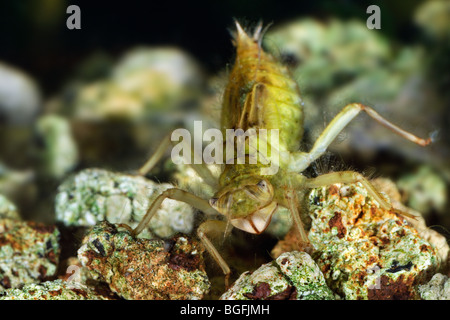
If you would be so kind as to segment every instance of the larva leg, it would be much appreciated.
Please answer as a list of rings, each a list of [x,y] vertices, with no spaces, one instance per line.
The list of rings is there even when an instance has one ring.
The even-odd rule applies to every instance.
[[[148,209],[146,214],[137,227],[131,232],[135,237],[146,227],[165,199],[170,199],[182,201],[208,214],[213,214],[217,212],[210,206],[208,202],[192,194],[180,189],[173,188],[165,191],[155,199],[155,200]],[[197,228],[197,235],[207,250],[212,256],[217,263],[218,263],[225,275],[225,284],[228,288],[228,280],[231,272],[227,264],[209,239],[206,234],[223,230],[226,234],[226,222],[211,220],[203,223]]]
[[[288,190],[290,191],[286,191],[285,197],[293,220],[300,235],[301,239],[304,243],[309,243],[309,241],[305,230],[302,222],[300,216],[297,205],[298,204],[296,194],[294,190]]]
[[[199,238],[202,242],[208,252],[218,264],[222,270],[225,276],[225,287],[228,288],[229,286],[229,278],[231,273],[230,269],[228,265],[213,244],[207,236],[207,234],[216,233],[219,231],[226,233],[226,226],[226,222],[214,220],[210,220],[202,223],[197,230],[197,234]]]
[[[160,207],[162,203],[166,198],[170,199],[184,202],[202,211],[207,214],[216,214],[217,212],[211,207],[207,201],[192,194],[183,190],[176,188],[172,188],[166,190],[160,194],[150,206],[147,211],[145,215],[137,227],[133,231],[133,235],[137,235],[142,232],[151,220],[154,215]]]
[[[412,218],[416,218],[414,216],[408,213],[399,210],[394,208],[386,201],[369,181],[363,176],[360,173],[351,171],[340,171],[321,175],[315,178],[307,179],[305,182],[305,188],[315,188],[338,183],[353,183],[360,182],[364,187],[372,198],[377,201],[381,208],[387,210],[393,210],[398,213]]]
[[[143,176],[147,174],[161,159],[164,155],[167,149],[172,146],[174,142],[170,139],[172,134],[168,134],[162,141],[154,153],[138,171],[138,174]],[[194,152],[193,148],[191,148],[191,161],[189,161],[189,164],[204,181],[211,186],[216,187],[217,183],[217,179],[213,175],[207,166],[203,162],[200,164],[194,164],[193,158]]]
[[[238,123],[238,128],[244,128],[249,126],[249,124],[261,124],[262,122],[261,108],[262,104],[259,103],[261,99],[265,89],[265,84],[258,83],[253,86],[252,90],[248,94],[246,98],[242,112],[241,117]]]
[[[164,155],[166,151],[172,144],[170,137],[170,135],[167,135],[161,142],[160,144],[154,153],[138,171],[138,174],[143,176],[147,174],[161,159]]]
[[[337,114],[325,129],[316,141],[313,147],[309,153],[299,152],[292,154],[289,167],[291,171],[301,172],[305,170],[310,164],[321,156],[344,128],[360,111],[365,111],[368,115],[379,123],[406,139],[415,143],[421,146],[425,146],[431,143],[431,138],[426,139],[422,139],[408,132],[393,124],[379,115],[376,111],[371,108],[358,103],[348,104],[338,115]]]

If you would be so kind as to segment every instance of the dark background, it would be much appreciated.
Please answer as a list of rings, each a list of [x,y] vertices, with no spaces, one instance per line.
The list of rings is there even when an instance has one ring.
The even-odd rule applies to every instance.
[[[100,50],[117,57],[134,45],[172,45],[180,47],[189,52],[200,61],[207,70],[213,73],[232,61],[233,49],[231,44],[229,30],[233,28],[233,18],[239,19],[245,25],[253,25],[260,20],[266,23],[278,24],[284,21],[304,16],[317,17],[325,20],[331,17],[353,18],[365,21],[368,17],[366,10],[369,5],[376,4],[381,8],[382,29],[380,31],[401,42],[408,43],[415,41],[415,29],[411,22],[411,15],[422,0],[396,1],[363,0],[285,1],[254,0],[250,1],[237,0],[221,1],[139,1],[133,0],[112,2],[103,0],[87,1],[43,0],[1,0],[0,5],[0,61],[5,61],[29,73],[36,78],[45,94],[55,94],[73,74],[78,64],[91,54]],[[69,30],[66,26],[66,8],[73,3],[81,8],[81,30]]]

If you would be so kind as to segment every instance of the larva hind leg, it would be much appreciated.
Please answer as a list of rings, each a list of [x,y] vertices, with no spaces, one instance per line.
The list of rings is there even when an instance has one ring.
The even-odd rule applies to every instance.
[[[426,139],[422,139],[408,132],[393,124],[378,114],[376,111],[369,107],[358,103],[353,103],[344,107],[344,109],[335,116],[315,142],[311,151],[307,153],[301,152],[292,153],[289,165],[289,170],[296,172],[303,172],[308,166],[322,155],[323,155],[329,146],[346,126],[351,121],[362,111],[366,112],[370,117],[376,121],[402,137],[421,146],[425,146],[431,143],[431,138]]]

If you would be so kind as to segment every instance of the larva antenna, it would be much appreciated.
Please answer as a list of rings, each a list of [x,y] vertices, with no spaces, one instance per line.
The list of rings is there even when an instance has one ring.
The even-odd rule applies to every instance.
[[[262,20],[260,20],[257,25],[254,32],[253,37],[253,39],[258,42],[261,37],[261,33],[263,28],[263,24]]]
[[[233,42],[234,46],[242,48],[246,48],[254,43],[253,39],[247,33],[241,25],[236,19],[235,21],[236,29],[233,33]]]
[[[234,38],[237,43],[237,44],[241,44],[245,43],[248,45],[249,43],[253,43],[252,39],[242,27],[238,21],[236,20],[235,19],[236,30]]]
[[[243,36],[247,36],[246,32],[243,29],[240,24],[236,19],[235,22],[237,32],[237,36],[239,37]]]
[[[235,21],[236,28],[235,37],[237,39],[245,39],[243,38],[251,39],[255,41],[261,46],[261,42],[264,35],[267,31],[269,27],[273,24],[272,22],[263,27],[263,23],[261,19],[255,28],[255,29],[252,36],[250,37],[241,25],[236,19]]]
[[[258,23],[253,35],[253,40],[257,42],[259,47],[261,48],[262,44],[262,40],[264,36],[264,35],[271,26],[272,26],[273,22],[268,23],[265,27],[263,27],[263,23],[261,19]]]

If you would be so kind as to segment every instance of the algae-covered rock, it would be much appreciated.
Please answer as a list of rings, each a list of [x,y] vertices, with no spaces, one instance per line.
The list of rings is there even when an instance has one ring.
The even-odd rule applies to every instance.
[[[95,288],[95,289],[103,291],[110,291],[109,286],[105,283],[98,280],[96,274],[90,271],[87,267],[83,266],[81,262],[77,256],[72,256],[60,262],[59,266],[58,277],[60,279],[66,281],[71,284],[78,285],[82,285]]]
[[[0,219],[7,219],[20,220],[20,216],[19,214],[16,206],[4,196],[0,194]]]
[[[405,217],[409,225],[413,227],[418,233],[421,238],[427,241],[437,250],[437,254],[440,260],[441,264],[440,270],[446,270],[448,264],[448,260],[450,256],[450,247],[445,236],[432,228],[428,227],[422,213],[414,210],[404,205],[401,201],[402,197],[396,185],[392,180],[385,178],[377,178],[370,181],[380,192],[386,193],[391,200],[394,207],[413,216],[414,218],[406,216]]]
[[[76,98],[73,108],[73,114],[75,118],[90,120],[105,120],[109,118],[118,118],[135,121],[150,117],[157,110],[177,109],[189,100],[199,94],[202,76],[197,63],[184,52],[175,48],[151,48],[141,47],[130,50],[113,69],[110,77],[93,83],[82,88]]]
[[[32,198],[34,193],[34,186],[30,183],[33,179],[35,174],[32,170],[17,170],[13,169],[6,165],[0,162],[0,193],[12,200],[15,198],[21,198],[21,196],[27,196],[30,194],[28,198]],[[23,195],[24,192],[27,195]]]
[[[202,75],[199,67],[196,61],[185,52],[175,48],[150,48],[140,47],[129,51],[114,69],[112,79],[121,89],[138,96],[146,108],[150,107],[167,109],[169,107],[174,107],[192,97],[192,95],[199,93],[199,87],[202,82]]]
[[[450,281],[448,277],[439,273],[434,275],[432,279],[426,284],[419,286],[419,290],[421,298],[425,300],[450,300]]]
[[[19,289],[10,289],[0,292],[0,300],[105,300],[118,299],[110,292],[97,290],[93,288],[80,284],[73,284],[59,279],[52,281],[47,281],[40,284],[28,284]]]
[[[24,222],[11,219],[0,219],[0,289],[17,288],[25,284],[37,283],[51,276],[55,275],[58,265],[60,249],[59,244],[59,239],[60,235],[58,229],[53,226],[48,226],[32,222]]]
[[[426,31],[427,35],[438,39],[447,40],[447,42],[450,37],[450,3],[445,0],[435,0],[431,1],[424,1],[418,8],[415,13],[414,19],[417,24]]]
[[[146,157],[154,152],[160,141],[173,130],[180,127],[186,127],[186,122],[192,122],[188,111],[198,109],[203,91],[204,76],[198,63],[186,52],[180,49],[169,47],[136,47],[127,51],[103,77],[94,81],[81,80],[70,84],[63,93],[56,97],[48,107],[55,112],[66,115],[70,119],[75,139],[79,148],[80,161],[87,167],[94,166],[106,166],[117,170],[125,166],[134,168],[144,162]]]
[[[327,286],[322,273],[311,257],[307,253],[303,252],[294,251],[282,254],[275,260],[262,266],[253,272],[246,272],[242,274],[229,290],[221,296],[221,300],[289,300],[330,300],[335,298],[332,292]]]
[[[403,202],[409,207],[426,215],[430,213],[430,211],[435,210],[438,212],[443,212],[446,206],[447,200],[447,186],[445,180],[429,166],[422,166],[415,172],[404,175],[397,181],[397,185],[403,197]]]
[[[235,282],[231,288],[220,297],[221,300],[240,300],[263,299],[267,299],[272,297],[272,299],[289,299],[294,289],[289,283],[285,277],[273,263],[268,263],[263,265],[253,272],[244,272]]]
[[[301,300],[334,299],[334,296],[332,292],[327,286],[321,270],[308,253],[293,251],[295,252],[285,253],[281,255],[275,260],[281,271],[295,287],[297,292],[297,298]]]
[[[28,125],[33,121],[39,110],[41,102],[41,94],[34,80],[32,79],[26,74],[16,68],[0,62],[0,118],[4,122],[15,125]]]
[[[56,219],[67,226],[81,226],[90,227],[101,221],[106,220],[112,223],[124,223],[134,228],[139,223],[147,211],[149,205],[165,190],[172,187],[170,184],[158,184],[142,177],[111,172],[100,169],[86,169],[70,177],[61,184],[55,199]],[[194,215],[193,209],[188,205],[182,202],[166,199],[150,222],[147,231],[160,237],[169,237],[178,232],[185,233],[190,233],[193,227]]]
[[[98,280],[108,283],[111,290],[126,299],[201,299],[210,290],[210,283],[204,270],[203,249],[197,242],[186,237],[177,237],[165,242],[161,240],[135,239],[128,230],[120,230],[118,226],[105,222],[96,225],[85,237],[82,245],[78,251],[78,256],[83,266],[88,268],[93,276]]]
[[[345,82],[352,79],[357,75],[380,66],[390,58],[391,51],[387,40],[378,33],[371,32],[364,23],[355,20],[344,22],[336,19],[332,19],[326,23],[307,18],[297,20],[275,27],[268,32],[264,39],[264,43],[268,50],[284,59],[294,67],[293,72],[294,77],[300,81],[302,90],[309,93],[318,91],[323,92],[330,89],[337,84]]]
[[[416,230],[407,223],[405,219],[393,212],[381,209],[376,201],[372,199],[361,185],[358,183],[345,186],[340,184],[314,189],[309,196],[312,224],[309,233],[309,238],[317,253],[316,261],[321,268],[331,288],[341,294],[347,299],[413,299],[418,298],[417,285],[427,280],[428,276],[439,268],[441,263],[436,249],[427,241],[421,238]]]
[[[40,137],[43,145],[39,153],[41,165],[41,171],[47,175],[57,178],[61,178],[65,174],[75,167],[78,161],[78,150],[72,134],[69,121],[63,117],[50,114],[39,118],[36,125],[37,133]]]

